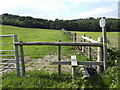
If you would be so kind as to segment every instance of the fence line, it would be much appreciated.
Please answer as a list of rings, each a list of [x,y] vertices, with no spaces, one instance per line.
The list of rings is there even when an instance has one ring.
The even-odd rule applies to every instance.
[[[81,65],[81,70],[86,70],[85,68],[83,69],[84,66],[82,65],[97,65],[97,71],[98,73],[102,73],[102,69],[104,65],[105,67],[104,63],[105,64],[103,60],[104,56],[103,58],[103,44],[101,36],[100,38],[99,36],[98,41],[96,41],[90,38],[91,37],[86,37],[85,34],[81,37],[82,41],[83,42],[78,42],[77,34],[76,33],[72,35],[72,41],[74,42],[61,42],[60,40],[57,42],[40,42],[42,41],[38,42],[21,42],[23,41],[19,42],[15,41],[14,44],[18,49],[18,46],[20,46],[20,53],[22,68],[22,75],[25,76],[25,70],[24,55],[24,50],[23,46],[30,45],[49,45],[58,46],[58,61],[56,62],[51,63],[54,65],[58,65],[58,74],[62,73],[61,72],[61,65],[71,65],[72,67],[72,75],[74,80],[76,76],[76,67],[79,65]],[[95,47],[99,48],[97,50],[97,60],[95,61],[86,61],[82,62],[81,60],[81,62],[76,60],[77,61],[75,61],[77,65],[74,67],[72,59],[71,61],[61,61],[61,46],[75,46],[76,50],[77,48],[82,49],[82,53],[85,54],[86,52],[86,47],[88,47],[88,51],[87,53],[89,58],[91,59],[92,55],[91,56],[92,48],[90,47]],[[88,71],[84,71],[87,73],[85,74],[86,73],[82,74],[86,77],[88,76],[89,77],[88,73],[86,72]],[[90,42],[85,42],[88,41]]]
[[[92,46],[88,46],[88,49],[86,46],[82,46],[81,48],[81,46],[78,46],[74,48],[80,51],[78,52],[80,52],[85,55],[88,55],[88,57],[91,61],[93,57],[95,59],[96,59],[97,62],[103,61],[103,57],[104,59],[103,54],[103,46],[101,47],[97,47],[97,49],[92,48]],[[98,37],[98,41],[96,41],[92,39],[90,38],[92,37],[86,37],[86,35],[84,34],[80,37],[78,38],[77,39],[77,34],[75,33],[74,32],[72,40],[73,42],[77,42],[78,44],[79,40],[78,42],[79,38],[81,38],[80,42],[81,41],[83,43],[89,43],[87,42],[92,43],[103,43],[103,38],[102,37]],[[102,73],[103,69],[103,66],[99,65],[97,65],[97,73],[100,73],[98,74]],[[77,49],[80,48],[82,49]]]
[[[23,41],[18,42],[17,40],[17,36],[15,34],[14,37],[14,41],[15,51],[15,55],[16,59],[15,57],[17,68],[16,66],[17,75],[20,75],[19,62],[18,50],[18,46],[20,46],[20,54],[22,69],[22,75],[25,76],[25,70],[24,55],[24,50],[23,46],[28,45],[49,45],[58,46],[58,60],[57,62],[53,62],[53,64],[58,65],[58,72],[60,75],[61,71],[61,65],[72,65],[72,70],[74,80],[76,76],[75,72],[76,74],[76,65],[75,68],[72,64],[73,61],[61,61],[61,46],[75,46],[76,48],[77,50],[77,48],[82,49],[83,54],[85,54],[86,50],[86,49],[84,48],[89,47],[88,51],[88,55],[90,59],[91,58],[91,54],[92,48],[90,47],[98,47],[97,54],[97,61],[88,61],[84,62],[76,61],[77,65],[97,65],[97,72],[100,73],[102,72],[102,67],[105,66],[103,62],[103,55],[102,57],[103,48],[102,50],[103,45],[102,38],[98,38],[98,41],[96,41],[90,38],[86,37],[85,38],[85,33],[83,37],[82,35],[83,42],[78,42],[77,34],[75,33],[72,38],[73,42],[60,42],[62,41],[54,42],[21,42]],[[85,42],[88,40],[90,42]],[[81,70],[85,70],[87,69],[83,69]],[[83,66],[80,67],[83,68]],[[88,73],[87,76],[89,76]],[[84,75],[86,76],[85,73]],[[80,46],[82,47],[79,47]]]
[[[91,42],[92,43],[86,42],[76,42],[77,40],[76,35],[75,33],[74,39],[73,37],[74,42],[59,42],[61,41],[57,42],[21,42],[23,41],[18,42],[14,42],[15,47],[16,46],[20,46],[20,56],[21,54],[20,58],[21,56],[22,71],[22,75],[25,76],[25,67],[24,63],[25,65],[24,60],[24,53],[23,46],[28,45],[49,45],[58,46],[58,61],[56,62],[51,63],[57,65],[58,65],[58,74],[62,73],[61,72],[61,65],[71,65],[72,61],[61,61],[61,46],[82,46],[86,47],[87,46],[92,47],[90,46],[95,47],[100,47],[100,49],[103,45],[103,43],[99,42],[95,43]],[[98,60],[100,61],[97,61],[93,62],[95,61],[91,61],[81,62],[77,61],[75,62],[79,65],[96,65],[100,66],[104,64],[103,63],[102,60]],[[76,75],[75,72],[76,74],[76,69],[75,68],[77,67],[72,66],[73,79],[75,79]],[[98,70],[100,70],[99,68]]]
[[[96,41],[88,37],[85,37],[83,34],[82,38],[91,42],[98,43],[98,41]]]

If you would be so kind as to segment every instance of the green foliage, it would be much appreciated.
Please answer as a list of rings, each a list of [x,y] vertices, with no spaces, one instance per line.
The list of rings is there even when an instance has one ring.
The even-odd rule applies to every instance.
[[[119,74],[120,70],[120,67],[116,66],[112,66],[114,67],[109,67],[102,76],[102,80],[104,84],[108,86],[110,88],[120,88],[119,84],[120,86],[120,72]]]
[[[108,51],[107,53],[108,57],[108,66],[114,66],[118,65],[118,63],[120,59],[120,53],[118,49],[114,47],[110,47],[112,48],[108,48],[107,52]]]
[[[72,77],[70,72],[62,72],[60,76],[58,76],[58,73],[53,72],[37,71],[31,71],[27,72],[27,76],[25,77],[19,77],[15,75],[15,72],[13,72],[7,73],[2,76],[3,84],[2,82],[3,89],[14,88],[74,88],[78,89],[83,88],[120,88],[119,83],[120,85],[120,73],[119,75],[120,68],[115,66],[115,67],[108,68],[102,75],[98,75],[93,77],[94,76],[90,77],[92,78],[86,79],[83,78],[81,73],[78,73],[81,71],[78,71],[77,78],[74,84],[72,81]]]
[[[92,17],[84,19],[67,20],[61,20],[57,19],[53,21],[51,20],[43,19],[39,18],[35,18],[28,16],[22,16],[9,14],[6,13],[1,15],[2,17],[2,21],[0,19],[0,22],[5,25],[10,25],[22,27],[36,28],[53,29],[61,29],[63,28],[70,31],[93,31],[97,32],[101,31],[99,24],[99,20],[100,18],[95,19],[95,18]],[[107,31],[118,31],[120,30],[118,26],[119,19],[115,19],[107,18],[106,23]]]

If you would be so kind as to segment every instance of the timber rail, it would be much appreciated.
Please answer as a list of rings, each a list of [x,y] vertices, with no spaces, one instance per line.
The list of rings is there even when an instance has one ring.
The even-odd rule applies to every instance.
[[[20,53],[22,68],[22,75],[25,76],[25,71],[24,56],[24,50],[23,46],[36,45],[47,45],[58,46],[58,61],[55,61],[51,63],[54,65],[58,65],[58,72],[60,75],[61,71],[61,65],[71,65],[73,69],[72,68],[73,72],[72,70],[73,74],[72,75],[75,80],[76,78],[76,68],[79,64],[82,70],[82,72],[83,72],[85,76],[85,77],[89,77],[89,75],[84,73],[84,72],[85,69],[86,73],[88,73],[87,70],[81,65],[98,65],[100,67],[104,65],[104,64],[102,60],[96,61],[77,61],[77,60],[75,61],[77,64],[74,68],[74,64],[73,66],[72,63],[73,61],[61,61],[61,52],[60,54],[61,50],[61,46],[84,46],[97,47],[101,48],[103,47],[103,43],[101,42],[91,42],[93,43],[85,42],[61,42],[60,40],[57,42],[45,42],[41,41],[37,42],[21,42],[23,41],[18,42],[14,42],[14,45],[18,47],[19,45],[20,47]],[[97,71],[101,72],[100,70]]]
[[[101,43],[93,43],[79,42],[14,42],[14,45],[47,45],[60,46],[89,46],[98,47],[102,47],[103,44]]]

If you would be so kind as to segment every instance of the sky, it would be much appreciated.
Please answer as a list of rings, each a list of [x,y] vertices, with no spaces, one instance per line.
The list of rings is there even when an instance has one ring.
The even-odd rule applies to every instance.
[[[0,14],[6,13],[18,15],[23,16],[31,16],[35,18],[40,18],[52,20],[55,20],[56,18],[61,19],[67,20],[74,19],[86,18],[93,17],[95,18],[100,17],[114,18],[118,18],[118,1],[120,0],[0,0]]]

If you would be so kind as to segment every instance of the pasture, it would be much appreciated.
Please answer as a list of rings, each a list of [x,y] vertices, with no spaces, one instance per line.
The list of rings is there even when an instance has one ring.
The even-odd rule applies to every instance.
[[[3,83],[2,82],[3,89],[12,88],[118,88],[119,86],[118,81],[119,83],[119,78],[116,77],[120,74],[118,72],[119,68],[115,66],[112,67],[107,69],[102,75],[94,76],[93,75],[90,79],[84,80],[81,73],[79,69],[77,73],[77,78],[76,83],[72,83],[71,74],[71,72],[65,72],[70,68],[66,68],[66,70],[62,72],[60,76],[54,71],[46,72],[48,69],[45,72],[43,68],[39,70],[40,67],[40,65],[38,69],[37,67],[35,71],[30,68],[30,71],[27,71],[27,76],[25,77],[19,77],[15,75],[15,72],[6,73],[1,76],[0,75],[0,79],[2,77]],[[26,28],[16,27],[12,26],[2,25],[2,32],[0,32],[0,34],[4,35],[11,34],[16,34],[18,37],[18,41],[28,42],[39,41],[56,41],[60,40],[64,42],[70,42],[70,36],[69,36],[65,34],[64,36],[62,32],[57,30],[41,29]],[[35,59],[37,59],[42,58],[44,61],[44,56],[49,55],[57,55],[57,47],[53,46],[24,46],[25,56],[31,57],[29,58],[35,61],[29,64],[32,64],[25,67],[33,67],[31,66],[36,62]],[[67,58],[70,58],[70,56],[76,54],[76,53],[73,47],[69,46],[70,47],[62,47],[62,54],[63,56],[67,56]],[[114,41],[114,45],[111,46],[117,46],[118,32],[108,32],[107,35],[108,39],[110,42],[110,43]],[[97,40],[97,37],[102,36],[101,32],[76,32],[80,35],[85,34],[88,36],[86,37],[91,37],[96,40]],[[84,61],[88,60],[87,59],[86,57],[79,54],[77,54],[77,60]],[[4,43],[11,41],[11,38],[2,38],[2,42],[6,42]],[[1,47],[3,48],[1,49],[12,49],[12,46],[9,47],[6,45]],[[52,67],[57,68],[57,66],[49,66],[48,68]],[[46,68],[46,66],[42,67],[45,68]],[[36,65],[39,63],[35,64]]]
[[[114,47],[118,47],[118,39],[119,37],[118,36],[119,32],[107,32],[107,37],[108,43],[111,48],[111,46]],[[76,32],[79,36],[83,36],[81,35],[86,34],[87,37],[91,37],[92,39],[97,40],[97,37],[102,37],[102,32]]]
[[[57,30],[41,29],[25,28],[10,26],[2,25],[2,33],[0,33],[1,34],[5,35],[16,34],[18,37],[18,41],[28,42],[39,41],[53,41],[58,42],[56,41],[61,40],[62,42],[66,42],[70,41],[69,36],[65,35],[64,36],[62,32]],[[32,58],[39,58],[45,56],[43,55],[48,55],[57,54],[56,51],[57,51],[57,47],[51,46],[32,46],[26,47],[25,45],[24,49],[25,53],[25,56],[30,56]],[[6,43],[11,42],[12,38],[2,38],[2,42]],[[5,45],[3,46],[2,47],[3,50],[9,49],[7,50],[12,50],[12,46]],[[67,54],[65,53],[69,51],[67,50],[73,48],[71,47],[66,47],[64,48],[63,46],[63,51],[66,51],[62,53],[65,54]]]
[[[15,27],[13,26],[2,25],[2,32],[0,32],[0,34],[7,35],[12,34],[16,34],[18,37],[18,41],[28,42],[39,41],[53,41],[58,42],[56,41],[61,40],[63,42],[67,42],[71,41],[70,38],[71,37],[67,35],[63,35],[63,33],[61,31],[57,30],[42,29],[28,28]],[[53,54],[57,54],[56,51],[57,51],[57,47],[51,46],[32,46],[26,47],[25,45],[24,49],[25,53],[25,56],[30,56],[32,58],[39,58],[49,54],[51,55]],[[109,46],[116,47],[118,47],[118,32],[107,32],[107,38],[109,42]],[[101,37],[102,35],[102,33],[100,32],[76,32],[79,36],[83,36],[81,35],[86,34],[87,37],[91,37],[92,39],[97,40],[97,37]],[[72,48],[73,47],[63,47],[62,53],[65,55],[70,55],[75,53],[72,52],[74,52]],[[3,45],[5,46],[1,46],[3,50],[5,49],[12,50],[12,46]],[[12,42],[11,40],[13,39],[9,38],[5,39],[7,38],[2,38],[2,41],[6,42],[4,43],[11,42]],[[71,54],[70,52],[71,49]],[[1,24],[0,26],[1,28]],[[73,31],[72,33],[74,33]]]

